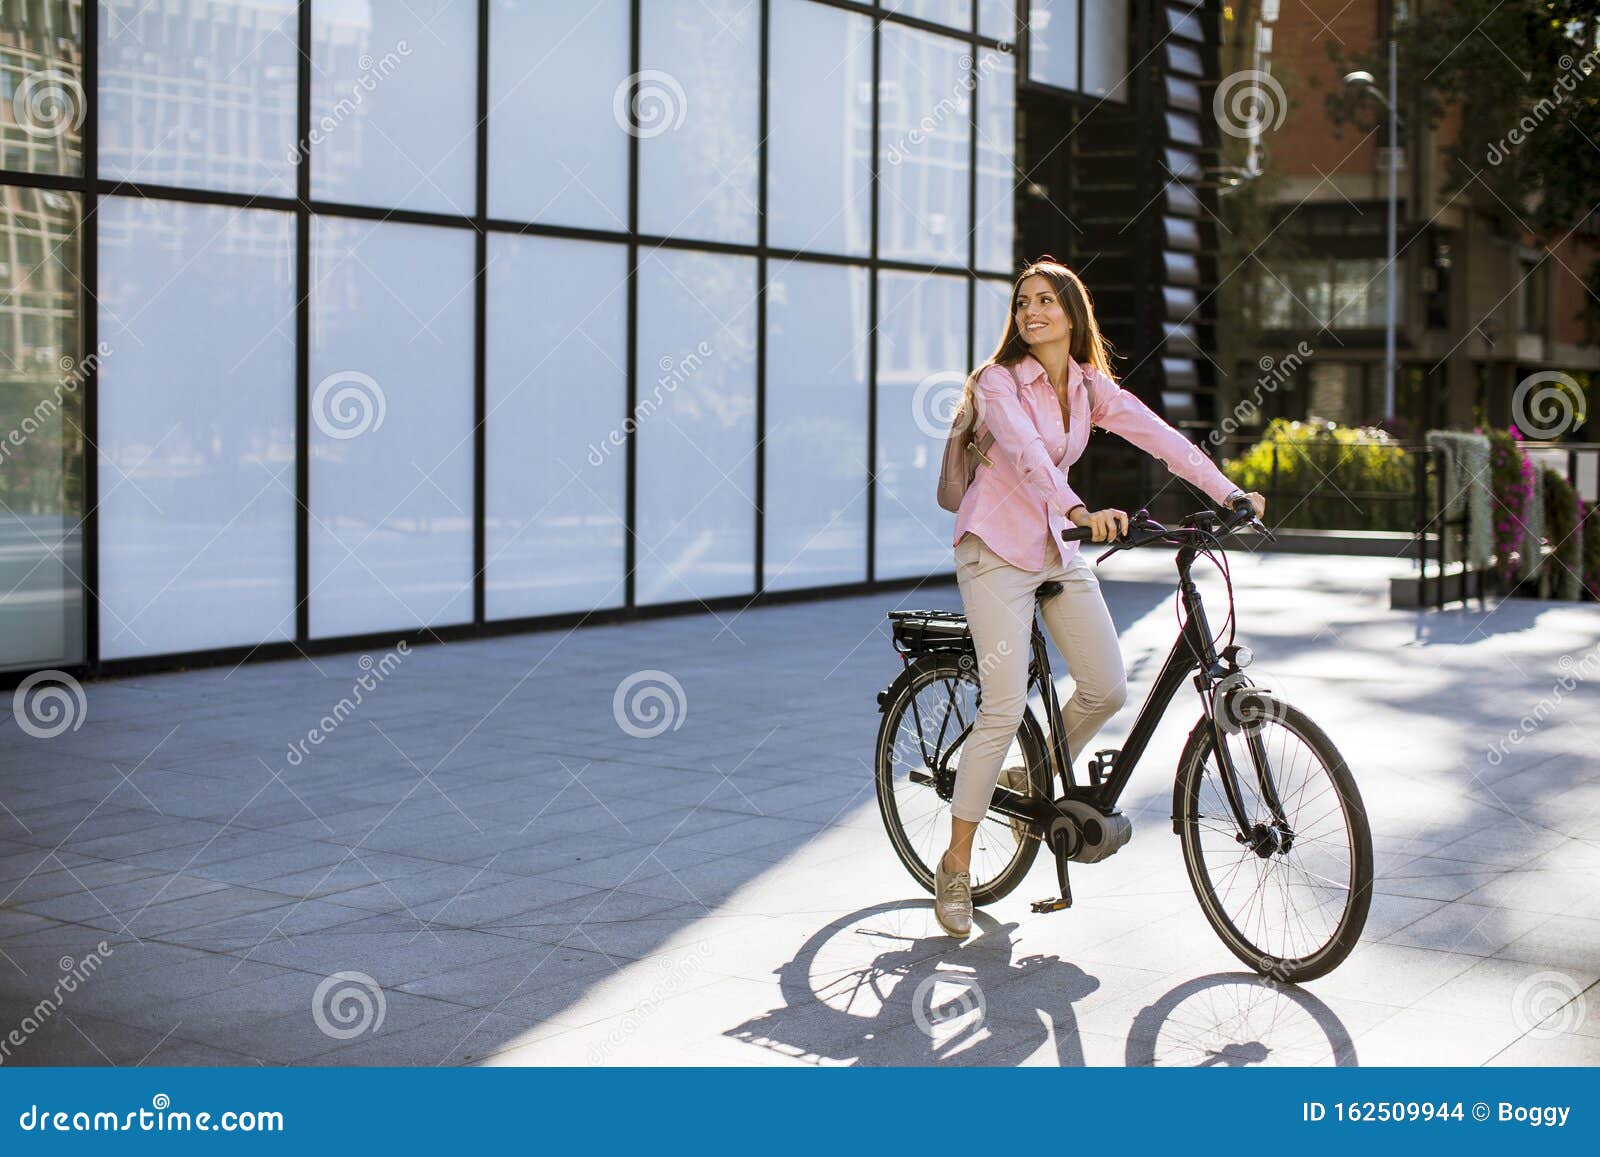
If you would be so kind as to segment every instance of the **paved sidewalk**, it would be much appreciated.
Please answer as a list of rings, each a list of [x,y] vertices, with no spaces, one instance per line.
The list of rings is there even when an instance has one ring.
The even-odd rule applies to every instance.
[[[1035,917],[1027,905],[1053,887],[1047,855],[1014,896],[979,915],[979,935],[959,947],[943,935],[885,841],[869,779],[878,692],[898,670],[883,618],[894,607],[960,606],[955,587],[422,648],[364,666],[355,655],[91,683],[80,728],[37,740],[7,718],[0,757],[0,1059],[8,1064],[1253,1064],[1600,1064],[1600,608],[1527,602],[1433,615],[1390,612],[1381,560],[1240,553],[1233,561],[1244,639],[1257,651],[1256,676],[1306,709],[1337,741],[1357,775],[1376,831],[1378,887],[1364,941],[1339,970],[1302,988],[1273,986],[1244,973],[1201,918],[1166,818],[1177,751],[1198,710],[1181,694],[1123,800],[1135,823],[1133,843],[1105,864],[1077,868],[1073,910]],[[1130,704],[1096,739],[1119,744],[1176,631],[1170,558],[1149,552],[1112,559],[1103,572],[1130,674]],[[917,991],[964,1014],[925,1029],[912,1000]],[[1220,584],[1204,579],[1208,607],[1220,607]]]

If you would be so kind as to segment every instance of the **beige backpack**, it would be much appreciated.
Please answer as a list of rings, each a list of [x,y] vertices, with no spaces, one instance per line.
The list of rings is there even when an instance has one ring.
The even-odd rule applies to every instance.
[[[973,413],[961,428],[953,424],[945,446],[937,490],[937,500],[942,509],[958,513],[962,499],[973,479],[978,463],[994,466],[986,453],[993,442],[993,436],[976,419],[976,402]],[[1084,369],[1084,384],[1089,396],[1090,413],[1094,412],[1095,396],[1090,370]],[[1017,378],[1015,364],[1007,367],[1020,394],[1020,382]]]
[[[950,512],[958,512],[964,495],[972,482],[978,464],[994,465],[986,454],[993,442],[993,436],[978,420],[976,414],[976,397],[972,411],[960,424],[953,422],[945,445],[937,488],[937,500],[940,507]],[[1014,367],[1009,367],[1015,385],[1017,381]]]

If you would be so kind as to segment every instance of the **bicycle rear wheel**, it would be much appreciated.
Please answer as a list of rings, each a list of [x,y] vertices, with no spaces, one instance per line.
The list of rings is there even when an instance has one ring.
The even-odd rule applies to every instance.
[[[915,881],[932,893],[935,865],[947,846],[950,833],[950,801],[938,790],[941,779],[948,785],[960,758],[959,738],[976,717],[977,668],[964,668],[953,659],[929,664],[905,683],[885,708],[876,748],[875,777],[880,811],[893,848]],[[1038,854],[1039,838],[1026,822],[989,811],[979,824],[973,842],[970,869],[974,905],[984,905],[1006,896],[1023,880]],[[1002,768],[1027,768],[1026,784],[1036,796],[1049,796],[1050,779],[1043,737],[1032,715],[1027,712]]]
[[[1335,968],[1352,950],[1364,926],[1371,899],[1373,863],[1370,829],[1360,796],[1347,765],[1327,736],[1302,712],[1267,693],[1253,693],[1243,699],[1241,728],[1226,737],[1249,830],[1245,842],[1225,794],[1212,726],[1198,726],[1180,760],[1175,814],[1189,878],[1209,923],[1232,952],[1258,972],[1292,983],[1313,979]],[[1273,812],[1271,794],[1280,802],[1281,816]]]

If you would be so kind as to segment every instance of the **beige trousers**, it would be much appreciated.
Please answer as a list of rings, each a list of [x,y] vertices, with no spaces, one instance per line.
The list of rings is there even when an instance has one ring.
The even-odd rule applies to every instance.
[[[1046,580],[1061,580],[1063,592],[1038,604],[1047,634],[1066,661],[1076,687],[1062,708],[1067,748],[1077,771],[1086,769],[1081,754],[1093,736],[1126,702],[1126,679],[1116,631],[1083,543],[1070,564],[1062,565],[1058,544],[1053,543],[1043,571],[1028,571],[1011,565],[968,531],[954,548],[957,579],[978,660],[981,706],[959,757],[952,806],[954,817],[975,823],[985,816],[1003,763],[1018,730],[1027,702],[1027,676],[1036,587]]]

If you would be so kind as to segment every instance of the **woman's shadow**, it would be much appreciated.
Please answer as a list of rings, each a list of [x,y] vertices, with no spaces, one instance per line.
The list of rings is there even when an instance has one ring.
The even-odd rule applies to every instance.
[[[723,1034],[788,1056],[820,1063],[867,1065],[1015,1065],[1038,1059],[1043,1048],[1057,1066],[1084,1066],[1085,1056],[1074,1004],[1100,989],[1100,980],[1054,955],[1034,954],[1013,960],[1015,924],[996,921],[980,909],[974,913],[974,935],[959,946],[935,923],[928,901],[919,899],[880,904],[841,916],[809,937],[794,958],[777,969],[784,1006],[730,1028]],[[1350,1035],[1333,1011],[1305,989],[1273,982],[1254,973],[1232,972],[1191,978],[1160,995],[1132,1016],[1123,1063],[1133,1066],[1353,1065],[1357,1063]]]
[[[1082,1066],[1084,1059],[1072,1003],[1097,990],[1099,982],[1076,965],[1042,954],[1012,960],[1014,924],[1001,924],[981,910],[975,912],[973,937],[958,945],[938,927],[926,900],[905,900],[878,905],[839,917],[809,938],[795,957],[777,970],[786,1005],[727,1030],[725,1035],[796,1057],[855,1065],[1011,1065],[1050,1045],[1060,1066]]]

